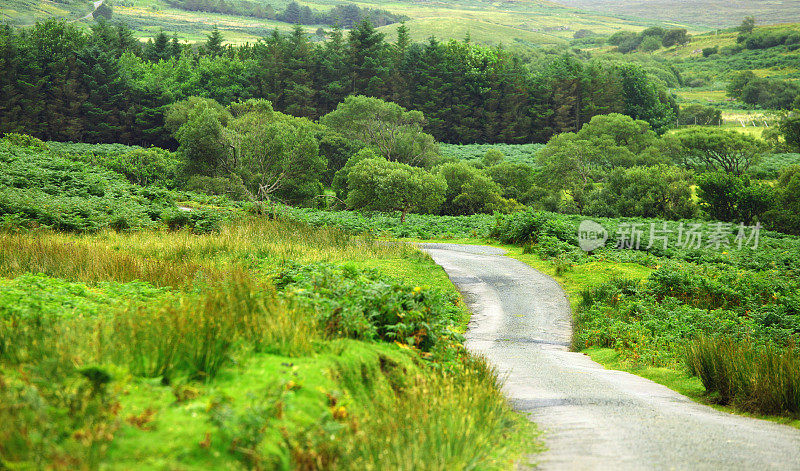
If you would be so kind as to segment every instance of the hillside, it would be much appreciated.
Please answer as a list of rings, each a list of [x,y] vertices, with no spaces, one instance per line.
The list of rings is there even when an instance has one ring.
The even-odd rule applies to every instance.
[[[654,24],[672,26],[676,24],[650,20],[628,19],[579,10],[540,0],[501,3],[477,1],[448,1],[432,3],[421,3],[407,0],[389,3],[375,1],[357,2],[357,6],[386,10],[409,18],[408,25],[414,40],[425,40],[433,35],[441,39],[463,39],[468,33],[474,42],[495,45],[501,43],[512,46],[551,45],[565,44],[579,30],[587,30],[597,34],[609,34],[619,30],[639,31]],[[153,37],[160,30],[177,33],[179,40],[193,42],[204,40],[215,24],[221,30],[227,42],[238,44],[253,42],[277,29],[281,31],[291,31],[292,24],[269,19],[177,9],[163,0],[112,0],[114,17],[132,27],[140,38]],[[2,10],[2,17],[10,23],[24,25],[50,17],[77,18],[91,10],[90,2],[72,2],[66,5],[52,3],[45,0],[14,0],[14,8]],[[325,11],[347,2],[334,0],[317,0],[313,2],[299,2],[303,6],[319,11]],[[277,11],[284,9],[288,1],[266,1],[250,2],[265,6],[270,5]],[[392,39],[396,33],[396,24],[385,26],[379,29]],[[304,25],[309,34],[320,28],[331,29],[325,25]],[[689,28],[691,32],[702,32],[704,28]]]
[[[760,24],[768,24],[800,21],[800,0],[782,0],[778,1],[762,0],[740,1],[706,0],[694,0],[690,2],[681,0],[559,0],[559,3],[576,8],[603,12],[604,14],[629,16],[664,21],[672,21],[709,27],[730,27],[736,25],[746,16],[754,16]]]

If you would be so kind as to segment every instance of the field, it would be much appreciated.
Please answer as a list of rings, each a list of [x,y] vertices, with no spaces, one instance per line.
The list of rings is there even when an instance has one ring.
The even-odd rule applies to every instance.
[[[481,162],[487,151],[492,150],[499,151],[502,155],[504,160],[515,163],[523,163],[532,165],[536,165],[536,153],[545,146],[541,144],[475,144],[467,145],[445,144],[440,144],[440,150],[445,157],[451,157],[468,162],[477,163]]]
[[[377,28],[361,23],[341,41],[327,41],[329,26],[305,25],[305,34],[264,36],[293,30],[289,22],[179,10],[163,0],[115,0],[114,17],[131,26],[52,21],[16,28],[47,17],[80,18],[88,4],[11,0],[1,11],[13,26],[1,29],[0,145],[0,469],[43,469],[512,470],[536,460],[544,445],[536,424],[517,410],[492,363],[463,346],[471,311],[444,271],[415,244],[426,241],[492,245],[556,279],[567,292],[573,313],[571,350],[589,355],[603,365],[640,374],[714,407],[800,426],[800,154],[796,114],[786,113],[800,89],[800,23],[760,27],[739,46],[736,32],[693,25],[687,40],[681,23],[591,13],[544,0],[360,1],[358,7],[388,9],[377,17],[384,24],[406,14],[412,45],[397,39],[397,23]],[[514,299],[528,300],[527,277],[497,278],[514,285]],[[331,17],[291,7],[301,17],[331,23]],[[338,0],[316,0],[306,5],[320,11],[339,4]],[[731,9],[715,21],[727,22],[743,10]],[[488,45],[430,41],[431,36]],[[549,397],[533,397],[534,408],[551,402]],[[768,8],[758,1],[749,7],[766,15]]]
[[[652,54],[658,59],[668,61],[680,70],[685,86],[672,89],[681,104],[701,104],[716,107],[725,111],[725,120],[737,120],[763,114],[762,110],[751,110],[751,106],[731,99],[727,96],[726,87],[733,74],[744,71],[751,71],[758,77],[795,81],[800,79],[800,50],[785,50],[781,48],[756,50],[745,49],[733,54],[725,54],[724,49],[736,46],[737,32],[730,30],[693,35],[688,45],[662,49]],[[776,25],[760,26],[755,30],[766,32],[778,29],[800,31],[800,24],[781,23]],[[720,52],[705,58],[702,53],[702,49],[715,48]]]
[[[565,46],[577,30],[586,29],[598,34],[610,34],[621,29],[639,31],[651,25],[674,25],[674,23],[647,20],[625,19],[572,9],[551,2],[531,1],[502,4],[452,1],[429,4],[407,1],[388,2],[353,2],[359,6],[385,9],[409,17],[408,25],[414,40],[425,41],[432,35],[444,40],[451,39],[462,40],[469,34],[472,40],[479,43],[493,45],[503,44],[513,48],[550,45]],[[201,12],[192,12],[176,9],[159,0],[130,0],[114,6],[114,17],[133,27],[141,39],[152,37],[161,30],[177,34],[180,40],[192,42],[203,41],[215,24],[222,31],[227,42],[234,44],[252,43],[274,30],[289,32],[294,25],[269,20]],[[3,13],[14,24],[27,24],[50,17],[77,18],[90,11],[90,6],[85,6],[86,12],[73,5],[70,12],[50,6],[45,0],[19,0],[19,5]],[[321,11],[343,2],[327,1],[299,2]],[[396,37],[396,24],[380,28],[390,39]],[[304,27],[311,34],[321,25],[311,25]],[[287,2],[270,2],[276,8],[283,8]],[[703,28],[689,28],[699,33]]]
[[[690,3],[678,0],[636,0],[632,1],[610,0],[559,0],[563,4],[589,10],[600,11],[607,14],[622,15],[666,21],[672,21],[717,28],[731,27],[739,24],[744,16],[754,16],[758,22],[764,24],[800,21],[800,2],[793,0],[774,2],[766,0],[759,0],[744,2],[727,2],[716,0],[704,0],[694,1]]]

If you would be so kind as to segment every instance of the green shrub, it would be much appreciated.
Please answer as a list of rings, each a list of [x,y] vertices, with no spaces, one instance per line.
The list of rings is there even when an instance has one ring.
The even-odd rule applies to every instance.
[[[702,52],[703,57],[708,57],[712,55],[717,54],[719,51],[718,45],[713,47],[704,48],[703,47]]]
[[[85,162],[73,160],[50,151],[45,147],[23,147],[10,144],[8,139],[0,142],[0,218],[8,221],[12,220],[21,227],[48,227],[60,230],[78,232],[93,232],[108,227],[119,230],[132,230],[151,226],[156,220],[160,219],[163,208],[172,204],[167,196],[132,185],[117,173]]]
[[[292,291],[299,298],[307,300],[320,307],[319,320],[322,327],[328,335],[343,336],[362,339],[379,339],[412,345],[426,352],[449,347],[452,342],[460,338],[448,328],[457,322],[458,311],[453,300],[438,291],[393,282],[381,277],[376,272],[359,270],[350,266],[310,265],[305,266],[289,264],[273,276],[274,283],[280,289]]]

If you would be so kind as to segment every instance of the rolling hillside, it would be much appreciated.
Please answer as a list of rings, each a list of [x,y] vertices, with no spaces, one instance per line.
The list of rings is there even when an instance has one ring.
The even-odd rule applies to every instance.
[[[365,1],[355,2],[358,6],[384,9],[411,19],[407,22],[414,40],[425,40],[433,35],[441,39],[463,39],[468,32],[474,42],[495,45],[501,43],[510,46],[553,45],[564,44],[579,30],[588,30],[597,34],[607,34],[620,30],[638,31],[653,25],[672,26],[676,24],[651,20],[625,19],[571,8],[544,0],[528,0],[504,3],[472,0],[456,0],[426,3],[409,0],[399,0],[392,2]],[[140,38],[152,37],[159,31],[175,32],[181,40],[193,42],[204,38],[216,24],[228,42],[237,43],[252,42],[276,29],[288,32],[292,28],[291,24],[266,19],[201,12],[191,12],[172,7],[162,0],[112,0],[115,19],[122,20],[136,30]],[[91,10],[90,2],[72,2],[67,5],[52,3],[45,0],[13,0],[13,8],[3,7],[2,18],[13,24],[28,24],[50,17],[74,19]],[[300,4],[322,12],[345,2],[337,0],[317,0]],[[268,1],[258,0],[259,4],[270,5],[277,10],[285,9],[286,0]],[[388,25],[380,29],[391,38],[396,34],[396,25]],[[305,29],[311,33],[324,25],[307,25]],[[704,28],[689,28],[691,32],[703,32]]]
[[[573,7],[602,12],[606,14],[621,15],[665,21],[672,21],[709,27],[729,27],[739,24],[744,16],[754,16],[760,24],[768,24],[800,21],[800,1],[796,0],[738,0],[732,1],[714,0],[558,0],[562,4]]]

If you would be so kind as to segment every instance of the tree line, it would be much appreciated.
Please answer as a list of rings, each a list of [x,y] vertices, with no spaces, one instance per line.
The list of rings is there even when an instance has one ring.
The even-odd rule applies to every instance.
[[[289,36],[277,32],[252,44],[228,46],[216,29],[204,45],[181,44],[163,32],[145,45],[135,39],[127,26],[99,23],[86,32],[73,25],[51,20],[26,28],[0,27],[0,132],[24,132],[47,140],[93,142],[114,142],[175,148],[176,144],[163,119],[168,105],[192,96],[208,97],[224,105],[253,98],[270,99],[276,111],[315,120],[336,108],[347,96],[359,94],[381,98],[425,113],[425,130],[441,141],[454,143],[545,142],[554,134],[577,130],[595,115],[617,112],[647,121],[657,132],[663,132],[675,122],[677,106],[671,96],[652,82],[640,66],[611,61],[582,61],[571,55],[549,56],[529,62],[501,48],[490,48],[463,41],[412,43],[406,25],[399,26],[397,42],[391,43],[366,20],[347,32],[334,28],[328,41],[316,43],[298,26]]]
[[[300,5],[294,1],[287,4],[286,8],[281,11],[276,10],[271,4],[244,0],[165,0],[169,5],[186,11],[199,11],[269,19],[293,24],[310,25],[338,25],[344,28],[349,28],[366,18],[378,27],[399,22],[407,18],[402,15],[397,15],[385,10],[366,7],[362,8],[354,4],[343,4],[337,5],[327,11],[323,11]]]

